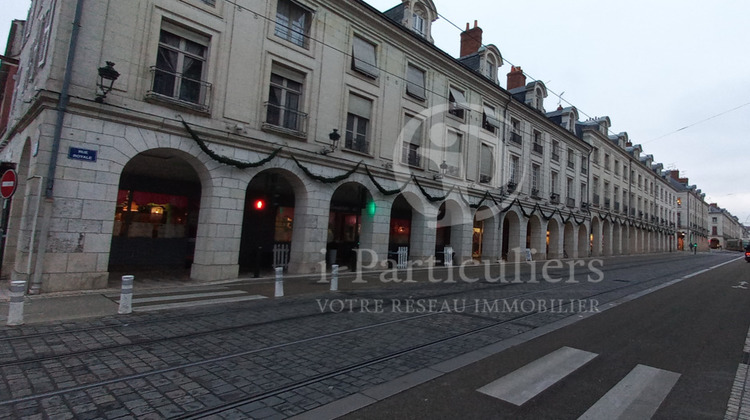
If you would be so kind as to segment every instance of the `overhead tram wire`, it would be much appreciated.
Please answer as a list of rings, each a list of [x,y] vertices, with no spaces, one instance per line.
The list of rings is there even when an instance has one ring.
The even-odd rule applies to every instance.
[[[742,108],[746,106],[750,105],[750,102],[748,102],[743,104],[722,112],[698,121],[660,136],[643,142],[643,144],[658,140],[676,133],[685,130],[694,126],[718,117],[729,113]]]

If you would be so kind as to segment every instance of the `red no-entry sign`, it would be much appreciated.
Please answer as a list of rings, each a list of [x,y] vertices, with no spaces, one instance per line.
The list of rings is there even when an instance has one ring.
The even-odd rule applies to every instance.
[[[17,177],[16,172],[12,169],[10,169],[5,171],[0,179],[0,194],[3,198],[7,199],[11,197],[14,193],[16,189],[17,185]]]

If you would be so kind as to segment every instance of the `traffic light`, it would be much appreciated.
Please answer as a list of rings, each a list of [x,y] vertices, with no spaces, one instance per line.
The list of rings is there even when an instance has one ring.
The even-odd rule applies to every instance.
[[[266,205],[266,203],[264,199],[256,199],[253,204],[253,208],[257,211],[261,211],[265,209]]]

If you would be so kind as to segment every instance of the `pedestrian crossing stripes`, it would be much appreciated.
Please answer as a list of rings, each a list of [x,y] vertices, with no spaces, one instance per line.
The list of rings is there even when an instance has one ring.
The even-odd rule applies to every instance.
[[[134,312],[143,312],[206,305],[221,304],[262,299],[267,297],[260,295],[253,295],[241,290],[224,290],[222,291],[190,292],[173,292],[147,297],[133,297],[132,302]],[[119,298],[114,301],[119,304]]]
[[[554,352],[534,361],[477,390],[482,393],[511,403],[519,406],[523,404],[595,358],[597,354],[568,347],[562,347]]]
[[[681,375],[676,373],[643,365],[637,365],[631,372],[581,416],[578,420],[619,419],[647,419],[653,415],[671,390]]]
[[[681,374],[639,364],[584,413],[578,420],[619,419],[646,419],[651,418],[680,378]],[[476,390],[519,407],[580,368],[598,356],[597,354],[568,347],[562,347]]]

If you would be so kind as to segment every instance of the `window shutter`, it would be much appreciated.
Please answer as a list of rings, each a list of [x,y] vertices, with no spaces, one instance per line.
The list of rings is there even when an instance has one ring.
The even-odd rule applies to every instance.
[[[375,45],[372,44],[360,38],[355,36],[353,40],[353,68],[373,78],[377,78],[379,75],[379,70],[377,67],[376,52]]]

